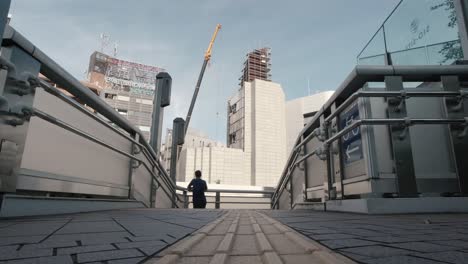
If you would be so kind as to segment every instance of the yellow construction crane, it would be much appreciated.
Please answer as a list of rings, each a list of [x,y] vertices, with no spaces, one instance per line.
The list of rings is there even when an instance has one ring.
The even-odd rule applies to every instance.
[[[221,28],[221,24],[217,24],[208,47],[205,53],[204,60],[202,67],[194,92],[192,99],[187,116],[185,120],[185,135],[187,132],[188,128],[193,110],[199,91],[201,84],[207,65],[211,58],[211,54],[212,48],[218,33]]]

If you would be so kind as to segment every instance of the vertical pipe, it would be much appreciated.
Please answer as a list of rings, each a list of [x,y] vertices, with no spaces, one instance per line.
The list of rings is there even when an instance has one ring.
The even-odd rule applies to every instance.
[[[181,118],[177,118],[173,120],[172,140],[171,149],[170,172],[170,176],[174,186],[176,185],[177,167],[177,162],[179,151],[178,152],[178,147],[184,143],[185,129],[185,121]],[[173,206],[175,205],[176,194],[174,189],[173,198],[172,196]]]
[[[220,192],[216,192],[215,201],[215,209],[220,209]]]
[[[128,184],[128,199],[133,199],[133,174],[135,161],[132,159],[130,159],[129,165]],[[133,155],[137,154],[137,146],[132,141],[131,145],[131,148],[130,153]],[[136,142],[140,141],[139,140],[139,134],[136,134],[133,136]]]

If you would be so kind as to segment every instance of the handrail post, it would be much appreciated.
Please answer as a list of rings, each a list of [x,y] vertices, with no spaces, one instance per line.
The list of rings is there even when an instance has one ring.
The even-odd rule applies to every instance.
[[[189,203],[188,198],[188,194],[186,190],[183,191],[184,203],[184,208],[188,208],[188,201]]]
[[[464,125],[450,125],[448,126],[451,133],[451,140],[453,148],[456,169],[458,180],[459,190],[462,195],[468,195],[468,167],[467,163],[468,153],[468,139],[466,132],[468,129],[468,123]],[[450,98],[445,99],[445,103],[447,118],[452,119],[462,119],[468,116],[467,108],[466,107],[468,102],[467,97],[462,95],[458,98]],[[461,87],[458,76],[442,76],[441,79],[442,86],[445,91],[460,91]]]
[[[130,158],[129,166],[128,185],[128,199],[133,199],[133,173],[135,164],[135,160]],[[137,154],[137,147],[132,141],[131,145],[131,149],[130,152],[132,156],[136,154]],[[136,142],[137,141],[138,143],[139,138],[139,134],[135,134],[134,137]]]
[[[215,201],[215,209],[220,209],[220,192],[216,192]]]
[[[176,185],[177,168],[178,150],[178,146],[183,145],[184,141],[185,133],[185,121],[181,118],[175,118],[173,122],[172,138],[171,147],[170,173],[170,176],[171,180],[174,184],[175,187]],[[175,203],[176,197],[175,189],[174,188],[173,198],[172,196],[173,203]],[[173,207],[175,207],[175,204],[173,204]]]
[[[30,124],[30,119],[33,113],[33,103],[37,92],[38,82],[37,78],[41,66],[40,62],[35,59],[26,51],[14,44],[3,42],[1,51],[0,70],[0,156],[1,163],[0,170],[0,193],[16,193],[18,172],[23,156],[24,147],[28,133]],[[4,7],[5,3],[1,2],[0,7]],[[0,8],[0,12],[5,11]]]
[[[412,150],[409,125],[390,125],[391,141],[395,167],[397,184],[397,189],[399,197],[412,197],[417,196],[417,185]],[[407,118],[406,98],[390,98],[387,100],[388,106],[388,118]],[[385,81],[386,91],[400,91],[404,89],[403,82],[403,78],[400,76],[386,76]]]

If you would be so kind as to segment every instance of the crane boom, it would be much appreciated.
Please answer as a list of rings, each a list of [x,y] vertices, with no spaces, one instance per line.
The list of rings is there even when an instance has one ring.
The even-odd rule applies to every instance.
[[[185,120],[185,133],[186,135],[188,129],[191,117],[199,91],[206,68],[208,63],[211,58],[211,54],[212,48],[218,33],[221,28],[221,24],[217,24],[208,47],[205,53],[204,60],[198,79],[191,102],[187,116]]]

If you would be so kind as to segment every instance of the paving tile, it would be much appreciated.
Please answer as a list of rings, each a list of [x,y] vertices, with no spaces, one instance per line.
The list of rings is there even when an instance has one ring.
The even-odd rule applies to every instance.
[[[106,263],[108,264],[136,264],[145,259],[142,257],[140,258],[131,258],[116,260],[111,260]]]
[[[331,240],[321,241],[319,242],[332,249],[346,248],[362,246],[366,246],[378,244],[377,242],[369,241],[358,239],[343,239],[339,240]]]
[[[304,250],[296,244],[288,239],[284,234],[272,234],[270,235],[266,235],[268,240],[272,246],[278,254],[297,254],[304,253]]]
[[[23,250],[21,249],[17,251],[18,246],[3,246],[5,247],[0,247],[0,260],[11,260],[23,258],[30,258],[37,257],[52,256],[53,250],[51,249],[33,249],[35,248],[27,249]]]
[[[0,246],[9,245],[19,244],[30,243],[37,243],[47,237],[44,235],[40,235],[38,236],[21,236],[5,237],[1,237],[0,240]]]
[[[248,235],[253,234],[253,230],[252,225],[239,225],[237,228],[237,232],[235,233],[242,235]]]
[[[277,228],[270,224],[261,224],[261,230],[266,234],[277,234],[281,233],[277,230]]]
[[[113,221],[101,221],[97,222],[85,222],[69,223],[62,228],[58,231],[57,230],[56,234],[66,234],[81,233],[104,232],[108,232],[125,231],[123,228]]]
[[[231,224],[232,223],[219,223],[210,233],[210,234],[217,235],[224,235],[228,230]]]
[[[388,235],[390,236],[372,237],[366,237],[365,240],[367,240],[385,243],[395,243],[412,242],[421,241],[417,238],[411,237],[398,236]]]
[[[157,253],[167,246],[167,244],[163,244],[165,245],[158,245],[148,246],[140,247],[139,250],[143,252],[145,255],[150,256],[151,256]]]
[[[231,255],[255,255],[259,253],[258,247],[256,241],[256,239],[254,235],[235,235],[231,253]]]
[[[344,252],[356,254],[364,256],[371,258],[381,257],[385,257],[403,255],[408,255],[413,252],[412,251],[401,249],[384,246],[378,245],[376,245],[372,246],[367,246],[351,248],[346,248],[339,251]]]
[[[67,222],[50,222],[46,221],[44,222],[33,222],[19,223],[8,227],[2,228],[0,233],[0,237],[21,236],[30,236],[43,235],[47,235],[52,233],[65,224]]]
[[[433,260],[446,262],[456,264],[464,264],[468,263],[468,253],[464,252],[454,251],[449,251],[445,252],[430,253],[418,254],[413,254],[416,256],[425,258]]]
[[[322,235],[311,235],[309,236],[315,240],[328,240],[343,239],[356,238],[356,236],[355,235],[345,234],[326,234]]]
[[[256,263],[262,263],[260,256],[255,256],[255,255],[253,256],[230,256],[227,263],[230,264],[239,264]]]
[[[451,246],[464,249],[468,249],[468,241],[460,240],[438,240],[436,241],[431,241],[431,243],[435,244]]]
[[[117,249],[113,246],[109,244],[105,245],[101,245],[83,246],[64,248],[61,248],[57,249],[57,255],[68,255],[80,253],[92,252],[108,250],[113,250]]]
[[[412,250],[413,251],[426,252],[430,253],[433,252],[437,252],[448,251],[456,249],[455,247],[441,245],[431,244],[433,243],[419,242],[408,242],[406,243],[397,243],[391,244],[392,247],[396,247],[404,249]]]
[[[14,260],[4,262],[0,262],[0,264],[73,264],[73,262],[70,256],[50,256],[50,257],[30,258],[26,259]]]
[[[142,257],[143,255],[141,252],[135,249],[125,249],[123,250],[119,250],[105,251],[89,253],[81,253],[77,254],[77,258],[79,264],[80,263],[95,261],[101,261],[119,259],[137,257]]]
[[[198,244],[194,245],[190,251],[185,254],[188,256],[205,256],[214,255],[217,248],[219,244],[220,244],[224,237],[224,235],[216,235],[212,236],[210,235],[208,236],[207,236],[203,239]]]
[[[328,264],[327,262],[317,257],[312,254],[309,254],[305,255],[280,255],[280,257],[284,262],[286,264],[294,264],[305,263],[324,264]]]
[[[210,262],[211,258],[212,257],[190,257],[188,258],[183,258],[180,260],[178,260],[177,264],[206,264]]]
[[[107,233],[98,233],[76,234],[63,234],[53,235],[43,242],[50,243],[55,243],[75,241],[81,241],[82,245],[87,245],[106,244],[124,242],[129,242],[126,238],[132,236],[126,232],[109,232]]]
[[[31,244],[27,244],[22,247],[22,250],[29,249],[39,249],[52,248],[71,247],[77,246],[77,245],[76,241],[67,241],[63,242],[53,241],[49,241],[47,242]]]
[[[146,247],[159,246],[163,247],[167,245],[165,242],[159,240],[155,240],[153,241],[146,241],[134,242],[116,243],[114,244],[120,249],[135,248]]]
[[[362,262],[368,264],[442,264],[442,263],[446,264],[447,263],[436,261],[410,256],[391,256],[393,257],[379,258],[371,259],[367,260],[363,260]]]

